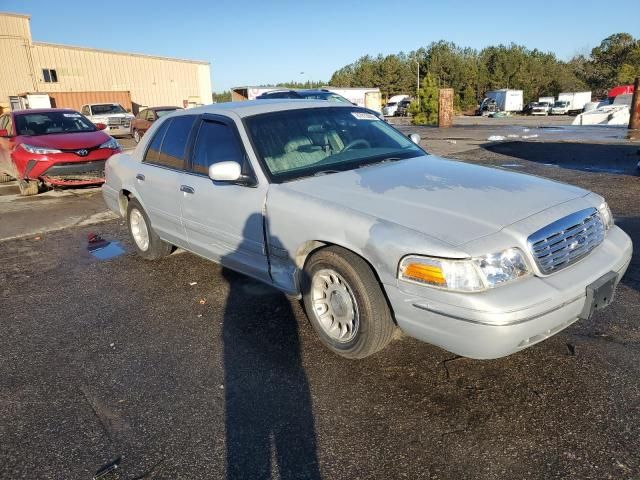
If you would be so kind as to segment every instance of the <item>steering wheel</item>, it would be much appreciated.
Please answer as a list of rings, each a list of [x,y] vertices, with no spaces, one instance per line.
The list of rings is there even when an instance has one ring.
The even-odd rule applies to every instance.
[[[350,150],[359,146],[366,148],[371,148],[371,147],[370,143],[366,140],[362,139],[357,139],[348,143],[341,151],[341,152],[345,152]]]

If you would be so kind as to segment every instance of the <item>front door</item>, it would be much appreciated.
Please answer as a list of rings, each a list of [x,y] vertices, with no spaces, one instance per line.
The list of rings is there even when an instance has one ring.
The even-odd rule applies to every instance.
[[[235,124],[225,117],[208,117],[199,123],[191,156],[191,161],[186,171],[182,176],[182,184],[185,188],[182,197],[182,219],[187,234],[190,250],[218,262],[225,266],[263,280],[269,281],[268,265],[264,242],[263,221],[263,207],[268,186],[264,184],[248,186],[233,183],[213,182],[208,176],[209,165],[223,161],[236,161],[242,165],[246,173],[250,174],[249,167]]]

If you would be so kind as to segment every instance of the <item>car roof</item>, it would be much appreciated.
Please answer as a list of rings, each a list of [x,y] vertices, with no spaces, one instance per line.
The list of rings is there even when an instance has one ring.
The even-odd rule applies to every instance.
[[[335,94],[336,93],[326,89],[305,89],[303,90],[299,90],[296,92],[301,93],[311,93],[309,94],[316,93],[331,93]]]
[[[256,100],[229,102],[208,105],[184,110],[170,115],[199,114],[217,114],[229,116],[234,114],[239,117],[242,118],[264,113],[311,108],[356,108],[356,106],[349,104],[319,100],[293,99],[264,99],[260,100]]]
[[[182,107],[172,106],[157,106],[155,107],[149,107],[145,109],[150,110],[161,110],[178,109],[182,109]]]
[[[32,109],[16,110],[11,112],[15,115],[21,115],[35,113],[45,113],[64,112],[68,112],[79,113],[75,110],[66,108],[41,108],[39,109]]]

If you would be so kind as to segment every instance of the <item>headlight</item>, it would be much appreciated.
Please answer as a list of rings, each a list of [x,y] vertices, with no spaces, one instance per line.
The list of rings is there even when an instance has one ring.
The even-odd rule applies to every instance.
[[[106,142],[102,144],[101,144],[99,148],[106,148],[116,150],[116,149],[120,149],[120,146],[118,142],[113,138],[112,138]]]
[[[531,271],[523,253],[517,248],[510,248],[501,252],[463,260],[447,259],[417,256],[407,256],[400,262],[398,277],[404,281],[456,291],[474,292],[481,291],[530,275]]]
[[[611,228],[614,224],[614,221],[612,213],[607,203],[608,202],[603,202],[598,208],[602,222],[607,230]]]
[[[49,154],[61,153],[61,150],[57,149],[53,149],[35,146],[29,145],[24,143],[19,145],[21,147],[28,152],[34,154],[46,155]]]

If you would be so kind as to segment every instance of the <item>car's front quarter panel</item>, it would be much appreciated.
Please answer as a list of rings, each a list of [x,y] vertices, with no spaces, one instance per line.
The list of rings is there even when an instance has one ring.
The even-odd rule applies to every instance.
[[[289,272],[289,278],[276,282],[284,289],[284,282],[297,284],[297,275],[304,265],[307,252],[306,247],[313,241],[316,245],[329,244],[341,246],[361,256],[371,265],[381,282],[395,284],[398,266],[402,257],[409,253],[420,253],[453,258],[463,258],[468,256],[464,251],[441,241],[400,225],[378,219],[341,205],[324,201],[287,188],[287,184],[274,184],[270,186],[267,201],[267,213],[268,241],[271,254],[275,252],[276,262],[285,262],[288,268],[277,263],[275,267]]]

